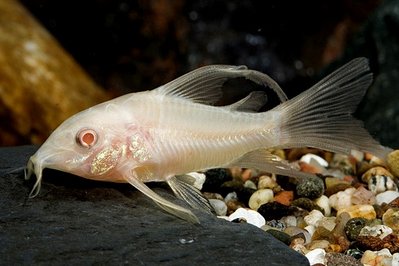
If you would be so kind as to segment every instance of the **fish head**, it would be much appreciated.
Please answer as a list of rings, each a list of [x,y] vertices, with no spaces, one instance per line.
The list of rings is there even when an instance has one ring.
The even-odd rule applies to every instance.
[[[115,169],[121,158],[126,153],[126,146],[120,140],[120,127],[116,126],[117,121],[111,112],[100,112],[102,106],[97,106],[78,113],[63,122],[48,138],[37,151],[35,154],[30,157],[25,175],[27,180],[34,173],[37,179],[30,196],[33,197],[37,195],[39,191],[42,178],[42,173],[45,168],[57,170],[69,173],[90,179],[101,180],[109,180],[109,177]]]

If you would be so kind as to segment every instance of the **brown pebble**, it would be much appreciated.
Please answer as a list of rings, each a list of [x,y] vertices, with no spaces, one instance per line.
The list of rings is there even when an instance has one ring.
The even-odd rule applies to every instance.
[[[243,207],[243,208],[245,207],[244,204],[243,204],[237,200],[228,200],[230,201],[226,202],[227,208],[228,208],[227,215],[229,215],[238,209],[238,208]]]
[[[367,250],[378,251],[384,248],[387,248],[392,254],[398,252],[399,252],[399,240],[398,236],[394,234],[391,234],[385,237],[386,238],[380,239],[379,237],[369,236],[360,236],[357,238],[358,244],[362,249]]]
[[[388,204],[389,207],[395,208],[399,208],[399,197],[395,199]]]
[[[386,169],[380,166],[376,166],[378,167],[374,167],[365,172],[362,176],[362,181],[368,183],[369,179],[373,177],[374,176],[385,176],[393,178],[393,175]]]
[[[399,150],[396,150],[387,155],[387,163],[390,170],[392,174],[398,178],[399,178]]]
[[[334,233],[332,238],[331,241],[331,242],[335,244],[334,248],[336,249],[331,251],[335,252],[340,252],[342,253],[349,249],[351,243],[350,242],[346,237],[347,236],[342,235],[338,235]]]
[[[376,217],[377,219],[381,219],[383,215],[389,207],[388,204],[384,203],[381,205],[373,205],[374,209],[376,213]]]
[[[371,168],[376,166],[371,164],[368,162],[364,161],[357,163],[357,175],[362,175]]]

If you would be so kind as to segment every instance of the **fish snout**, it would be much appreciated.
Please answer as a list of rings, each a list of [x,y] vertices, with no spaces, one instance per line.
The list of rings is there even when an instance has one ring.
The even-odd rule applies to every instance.
[[[36,154],[32,156],[31,156],[27,164],[27,168],[25,172],[25,179],[28,180],[34,174],[36,177],[36,181],[29,195],[30,198],[37,196],[40,190],[41,186],[42,175],[43,167],[42,162],[38,161],[37,158]]]

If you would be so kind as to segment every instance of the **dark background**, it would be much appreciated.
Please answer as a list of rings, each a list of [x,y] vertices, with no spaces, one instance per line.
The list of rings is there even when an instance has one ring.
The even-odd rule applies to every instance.
[[[242,64],[266,72],[282,84],[294,89],[293,79],[310,77],[321,68],[341,54],[347,41],[378,5],[379,1],[374,0],[364,1],[330,0],[324,1],[310,0],[302,1],[282,0],[260,1],[189,1],[179,0],[175,1],[157,0],[146,1],[92,0],[81,1],[59,0],[24,0],[23,3],[44,25],[91,75],[106,89],[121,92],[151,89],[186,72],[202,65],[219,63],[228,64]],[[333,49],[328,42],[335,42]]]

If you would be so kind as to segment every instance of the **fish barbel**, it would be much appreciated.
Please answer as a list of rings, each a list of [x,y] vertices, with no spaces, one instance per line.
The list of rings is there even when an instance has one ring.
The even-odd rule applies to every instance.
[[[166,181],[177,196],[183,199],[194,208],[211,210],[209,203],[192,185],[192,181],[186,173],[214,168],[225,168],[235,166],[258,169],[269,172],[299,178],[307,178],[311,175],[296,170],[286,161],[268,152],[269,148],[313,147],[339,153],[349,154],[353,150],[368,152],[384,159],[391,149],[382,146],[369,135],[360,122],[351,116],[372,81],[367,59],[358,57],[323,79],[308,90],[289,100],[277,84],[265,74],[239,66],[213,65],[200,68],[189,73],[151,91],[128,94],[92,107],[69,118],[60,125],[29,160],[26,177],[28,178],[34,173],[37,179],[30,196],[34,197],[39,193],[43,168],[55,169],[90,179],[115,182],[127,182],[155,201],[160,206],[174,215],[193,222],[198,222],[197,217],[188,209],[164,199],[146,186],[145,182]],[[258,84],[270,87],[276,92],[282,103],[267,112],[256,112],[266,101],[264,93],[254,92],[236,103],[226,106],[212,106],[222,95],[221,87],[226,80],[239,77],[248,79]]]

